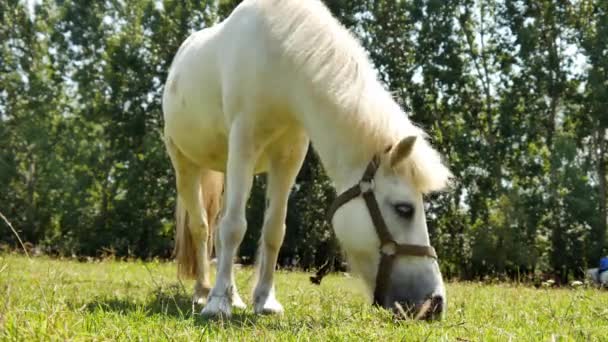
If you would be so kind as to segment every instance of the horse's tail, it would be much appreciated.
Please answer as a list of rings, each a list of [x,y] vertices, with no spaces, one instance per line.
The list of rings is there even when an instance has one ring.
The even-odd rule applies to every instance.
[[[203,267],[209,267],[209,258],[212,257],[215,228],[217,217],[222,205],[223,185],[224,178],[223,173],[206,170],[201,173],[200,180],[200,193],[205,210],[203,212],[207,217],[208,227],[207,250],[204,254],[199,257],[199,250],[201,247],[200,235],[188,228],[189,220],[188,214],[179,196],[177,196],[175,215],[176,215],[176,228],[174,253],[177,263],[178,275],[187,278],[195,279],[202,264]]]

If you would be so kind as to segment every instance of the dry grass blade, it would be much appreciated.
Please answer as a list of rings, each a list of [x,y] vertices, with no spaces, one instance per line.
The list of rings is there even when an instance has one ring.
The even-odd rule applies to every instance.
[[[401,304],[397,302],[393,303],[395,304],[396,312],[397,310],[399,314],[403,319],[407,319],[408,317],[407,313],[405,311],[401,305]]]
[[[422,303],[418,309],[417,307],[417,312],[414,318],[416,320],[424,319],[432,308],[432,299],[429,298]]]
[[[398,302],[394,302],[395,306],[395,310],[401,318],[406,319],[421,320],[425,319],[432,308],[433,304],[431,299],[426,299],[422,304],[411,307],[408,307],[404,309],[402,305]]]
[[[19,235],[10,222],[2,213],[3,212],[0,212],[0,216],[9,227],[17,238],[27,257],[30,258],[29,254],[24,244]]]

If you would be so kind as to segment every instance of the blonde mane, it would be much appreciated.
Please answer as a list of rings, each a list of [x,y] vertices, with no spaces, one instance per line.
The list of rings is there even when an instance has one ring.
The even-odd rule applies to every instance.
[[[445,187],[451,175],[448,169],[443,165],[439,153],[431,147],[423,130],[410,122],[405,113],[379,81],[375,70],[366,52],[356,38],[335,19],[324,4],[317,0],[263,0],[257,3],[270,30],[281,45],[280,51],[306,79],[311,80],[313,89],[317,89],[319,95],[329,100],[338,109],[334,113],[341,122],[347,122],[353,136],[364,136],[369,148],[377,152],[407,136],[415,135],[419,138],[409,159],[399,170],[406,177],[423,193],[439,190]]]

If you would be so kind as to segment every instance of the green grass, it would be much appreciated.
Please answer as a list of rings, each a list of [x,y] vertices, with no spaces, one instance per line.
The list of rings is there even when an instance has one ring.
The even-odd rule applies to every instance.
[[[235,312],[231,321],[208,321],[199,316],[200,306],[193,313],[190,301],[191,281],[180,283],[175,276],[175,264],[107,261],[83,263],[71,260],[55,260],[44,257],[30,259],[13,255],[0,255],[0,340],[240,340],[260,341],[279,340],[364,340],[385,341],[450,340],[495,341],[608,340],[608,292],[590,288],[545,290],[513,285],[484,285],[476,283],[448,283],[448,314],[445,320],[433,323],[408,321],[394,322],[387,313],[365,304],[354,279],[337,274],[326,277],[320,287],[310,284],[306,272],[277,272],[277,293],[287,312],[281,317],[255,316],[250,306],[247,310]],[[238,285],[246,302],[250,303],[252,268],[237,270]]]

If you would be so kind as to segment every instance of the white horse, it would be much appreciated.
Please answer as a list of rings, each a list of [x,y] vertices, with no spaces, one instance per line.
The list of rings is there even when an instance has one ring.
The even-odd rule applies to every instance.
[[[383,238],[366,199],[354,195],[337,207],[332,221],[335,233],[346,253],[353,272],[362,278],[374,302],[388,308],[405,304],[419,305],[431,297],[436,305],[432,316],[441,315],[445,302],[445,290],[439,268],[430,244],[423,203],[423,194],[442,189],[448,182],[450,174],[437,151],[430,146],[423,131],[410,122],[403,111],[381,84],[361,45],[330,13],[320,0],[245,0],[221,23],[193,34],[182,44],[173,61],[166,83],[163,100],[165,142],[176,172],[178,197],[188,215],[188,228],[192,241],[199,241],[198,252],[185,254],[200,257],[192,274],[208,273],[207,254],[209,220],[201,194],[201,176],[210,170],[225,172],[225,193],[216,246],[218,261],[216,281],[208,296],[202,314],[210,317],[231,315],[232,307],[244,307],[234,282],[233,259],[246,231],[245,209],[255,173],[268,172],[267,205],[257,264],[258,277],[253,296],[254,312],[259,313],[279,313],[284,310],[275,296],[273,279],[278,253],[284,237],[288,195],[303,161],[311,139],[326,171],[340,193],[359,183],[364,172],[369,178],[363,193],[372,194],[388,240]],[[378,291],[380,273],[384,273],[383,291]],[[386,255],[390,262],[381,270],[379,264]],[[205,294],[200,287],[194,298]],[[196,284],[205,285],[203,279]]]

